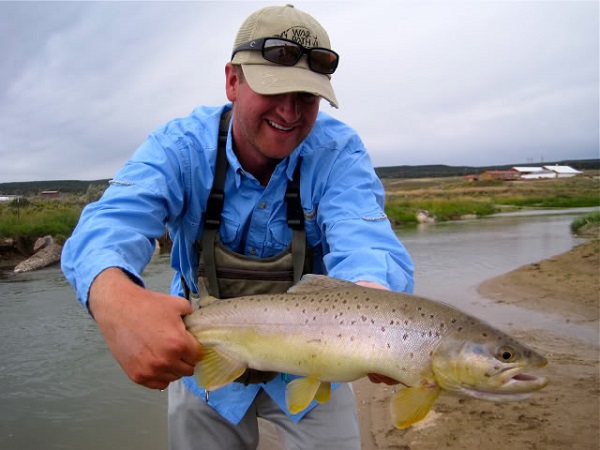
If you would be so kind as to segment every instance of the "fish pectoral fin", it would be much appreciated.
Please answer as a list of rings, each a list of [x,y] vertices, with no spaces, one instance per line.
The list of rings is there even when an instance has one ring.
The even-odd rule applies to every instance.
[[[220,352],[213,347],[203,346],[203,354],[201,359],[196,366],[195,373],[196,378],[199,385],[209,391],[215,390],[232,382],[246,371],[247,365],[227,355]]]
[[[423,386],[419,387],[411,387],[398,391],[393,397],[391,401],[390,409],[394,425],[400,429],[406,428],[423,419],[428,414],[440,393],[440,387],[430,387]]]
[[[331,383],[329,382],[321,382],[321,383],[316,393],[314,398],[317,402],[321,403],[325,403],[329,401],[331,397]]]
[[[308,407],[319,391],[321,383],[316,377],[312,377],[294,379],[286,385],[286,402],[288,409],[292,414],[296,414]]]

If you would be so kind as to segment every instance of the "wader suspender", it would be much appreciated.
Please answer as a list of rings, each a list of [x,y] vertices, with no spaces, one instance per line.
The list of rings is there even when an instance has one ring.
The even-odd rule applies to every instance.
[[[205,213],[204,230],[201,249],[204,260],[209,292],[212,297],[220,298],[219,288],[217,278],[215,259],[215,241],[221,222],[221,218],[224,202],[224,186],[228,165],[226,150],[226,144],[231,111],[222,115],[219,130],[218,145],[215,174],[212,188],[208,199]],[[291,246],[294,284],[300,280],[304,268],[306,249],[306,241],[304,229],[304,215],[300,201],[300,170],[301,160],[299,159],[293,175],[293,179],[288,184],[285,196],[287,207],[287,222],[292,231],[292,241]]]

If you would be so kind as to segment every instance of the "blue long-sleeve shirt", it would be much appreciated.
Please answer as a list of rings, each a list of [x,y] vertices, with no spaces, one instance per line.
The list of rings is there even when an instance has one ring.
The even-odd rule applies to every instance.
[[[354,130],[321,111],[310,134],[291,155],[277,166],[267,186],[263,186],[242,168],[233,150],[230,129],[227,144],[228,170],[225,183],[225,200],[220,231],[221,242],[236,252],[261,257],[274,256],[286,248],[292,237],[286,222],[285,189],[301,156],[300,190],[307,240],[322,257],[324,271],[331,277],[353,281],[363,280],[377,282],[394,290],[411,292],[413,288],[413,265],[409,255],[393,231],[383,211],[384,191],[362,142]],[[78,225],[63,248],[62,268],[82,304],[87,306],[89,289],[94,279],[108,267],[120,267],[143,286],[142,272],[153,254],[155,239],[163,235],[167,226],[173,242],[171,264],[175,272],[171,288],[172,295],[182,295],[181,275],[193,291],[197,290],[195,275],[198,259],[194,243],[203,233],[203,215],[214,177],[220,116],[225,107],[199,107],[186,117],[173,120],[151,134],[114,178],[101,199],[85,207]],[[285,379],[278,377],[265,385],[244,385],[233,383],[210,394],[210,405],[234,424],[240,421],[262,386],[285,412]],[[205,394],[192,377],[184,378],[184,384],[203,399]],[[291,417],[298,421],[305,412]]]

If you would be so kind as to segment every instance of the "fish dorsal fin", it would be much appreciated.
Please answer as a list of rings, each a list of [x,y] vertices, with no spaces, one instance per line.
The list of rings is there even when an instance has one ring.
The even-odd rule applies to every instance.
[[[243,374],[247,367],[245,364],[230,357],[220,352],[213,347],[202,347],[203,354],[201,359],[196,366],[195,373],[196,378],[199,385],[209,391],[215,390],[230,383]]]
[[[406,428],[423,419],[428,414],[440,393],[440,387],[428,387],[422,386],[420,387],[411,387],[399,390],[393,397],[391,402],[390,409],[393,423],[396,427],[401,429]]]
[[[297,414],[308,407],[319,391],[321,383],[315,376],[310,376],[306,378],[297,378],[288,383],[286,387],[286,403],[289,411],[293,414]]]
[[[298,283],[290,288],[287,292],[296,294],[319,291],[349,287],[357,287],[354,283],[347,281],[332,278],[324,275],[305,274]]]

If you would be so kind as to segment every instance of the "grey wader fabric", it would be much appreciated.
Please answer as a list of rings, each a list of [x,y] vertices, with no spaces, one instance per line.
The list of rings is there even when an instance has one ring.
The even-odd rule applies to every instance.
[[[355,397],[350,384],[343,384],[333,392],[330,401],[322,404],[313,409],[298,423],[293,422],[275,403],[264,390],[260,390],[253,404],[239,423],[233,424],[222,417],[201,399],[187,390],[180,380],[170,384],[168,405],[169,425],[169,450],[176,450],[359,450],[361,446]]]

